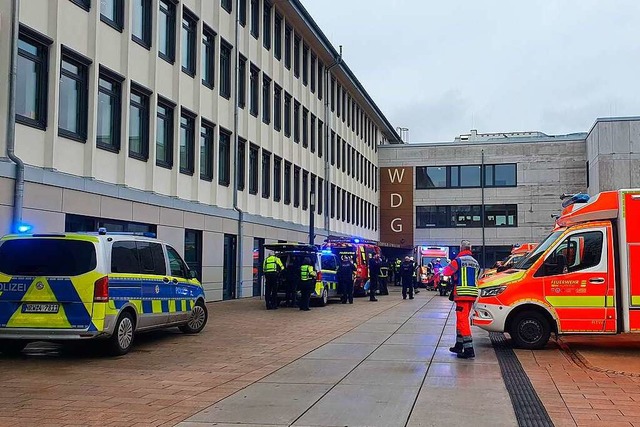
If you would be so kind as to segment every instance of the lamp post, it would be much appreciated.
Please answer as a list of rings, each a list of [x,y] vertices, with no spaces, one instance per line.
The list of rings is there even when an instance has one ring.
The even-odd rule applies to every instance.
[[[314,189],[311,189],[310,194],[310,209],[309,232],[309,244],[314,246],[315,240],[314,222],[315,218],[315,193]]]

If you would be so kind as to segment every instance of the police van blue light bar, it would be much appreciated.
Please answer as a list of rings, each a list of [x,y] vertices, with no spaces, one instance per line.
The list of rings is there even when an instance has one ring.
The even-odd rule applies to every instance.
[[[33,228],[31,225],[23,223],[19,224],[18,224],[16,228],[17,232],[23,234],[29,233],[32,229]]]

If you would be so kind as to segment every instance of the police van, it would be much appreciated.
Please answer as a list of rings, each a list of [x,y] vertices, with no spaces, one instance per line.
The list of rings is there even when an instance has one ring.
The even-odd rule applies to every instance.
[[[110,234],[103,228],[96,234],[74,233],[18,235],[8,235],[0,239],[0,353],[19,353],[29,342],[103,339],[109,352],[114,355],[124,355],[130,350],[137,332],[175,326],[185,333],[192,334],[199,333],[205,327],[208,317],[203,287],[174,248],[150,236]]]
[[[312,301],[318,305],[322,306],[326,305],[329,299],[341,296],[337,280],[337,270],[339,266],[339,262],[338,257],[329,251],[320,251],[315,246],[295,243],[280,243],[265,245],[265,249],[272,251],[279,257],[285,267],[278,291],[278,296],[279,300],[285,300],[288,283],[294,277],[300,277],[300,267],[304,258],[309,257],[313,263],[314,270],[317,272],[316,284],[311,295]]]

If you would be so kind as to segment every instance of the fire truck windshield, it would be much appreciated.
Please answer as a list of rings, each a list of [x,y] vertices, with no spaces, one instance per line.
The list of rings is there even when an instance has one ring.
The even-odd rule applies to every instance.
[[[536,249],[523,259],[518,262],[514,267],[516,269],[526,270],[530,268],[540,257],[557,239],[564,231],[564,228],[553,232],[542,241],[536,248]]]

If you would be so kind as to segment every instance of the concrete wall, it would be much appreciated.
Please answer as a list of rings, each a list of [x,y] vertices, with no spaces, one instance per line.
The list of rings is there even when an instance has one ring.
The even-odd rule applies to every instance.
[[[599,192],[627,188],[640,188],[640,118],[634,118],[616,118],[598,119],[590,131],[586,141],[587,149],[587,158],[589,170],[589,194],[593,195]]]
[[[544,237],[554,225],[551,215],[561,212],[560,195],[565,192],[586,191],[586,175],[584,171],[586,156],[584,140],[550,141],[501,143],[491,143],[409,144],[397,147],[386,146],[379,149],[379,162],[381,167],[394,166],[435,166],[458,165],[481,165],[483,149],[486,164],[517,163],[517,187],[485,189],[485,204],[518,204],[518,227],[486,228],[486,245],[511,245],[515,243],[534,242]],[[414,206],[445,205],[480,205],[482,200],[480,188],[464,189],[440,189],[414,190]],[[431,228],[415,230],[414,244],[437,244],[456,246],[463,238],[471,240],[476,246],[482,242],[482,230],[478,228]]]

